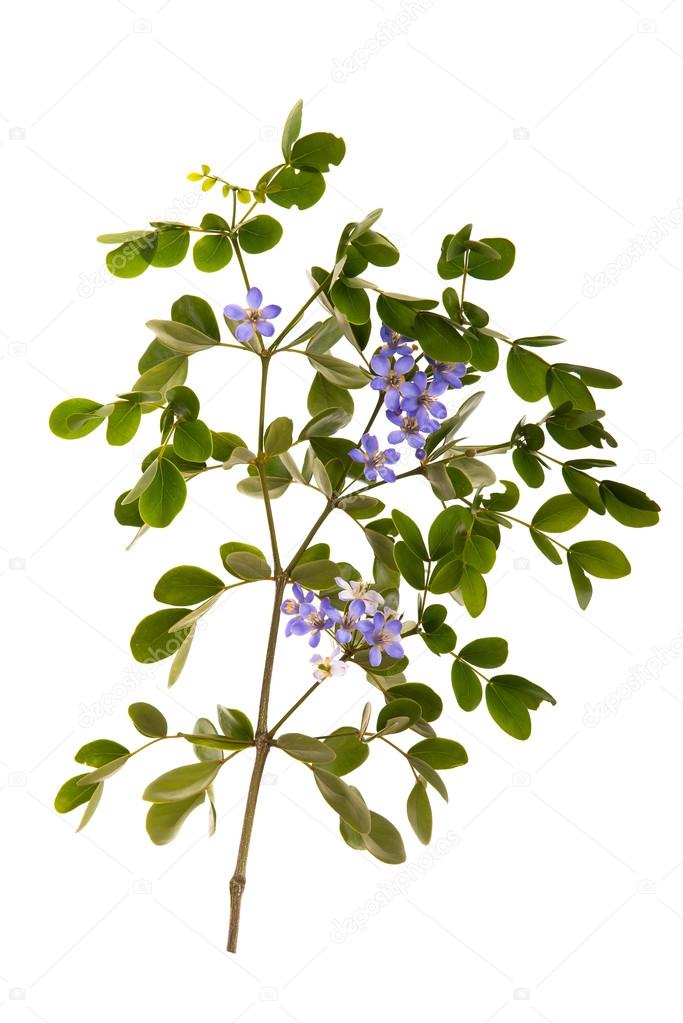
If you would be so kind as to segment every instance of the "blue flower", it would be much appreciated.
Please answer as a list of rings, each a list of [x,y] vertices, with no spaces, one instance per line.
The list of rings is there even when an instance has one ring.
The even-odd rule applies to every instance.
[[[406,441],[411,448],[422,449],[424,442],[424,435],[434,432],[437,428],[436,422],[432,421],[421,425],[416,417],[408,413],[402,413],[389,410],[386,414],[388,419],[399,429],[389,432],[388,437],[389,443],[398,444]]]
[[[330,617],[338,627],[335,632],[335,636],[338,643],[343,644],[350,643],[353,637],[353,633],[359,620],[366,612],[366,605],[364,600],[360,599],[353,599],[343,612],[332,606],[328,612]]]
[[[389,466],[399,461],[400,457],[398,452],[392,448],[380,451],[377,437],[366,433],[361,440],[362,450],[355,448],[349,451],[349,457],[355,461],[364,464],[364,476],[369,481],[374,482],[378,475],[386,482],[394,482],[396,478],[395,473]]]
[[[384,343],[382,351],[391,356],[397,357],[411,355],[413,343],[412,339],[406,337],[394,331],[385,324],[382,324],[380,331],[380,337]]]
[[[314,605],[315,597],[311,591],[305,593],[298,584],[294,584],[293,589],[294,597],[286,599],[280,607],[284,614],[292,616],[285,629],[285,635],[309,635],[309,646],[316,647],[319,643],[321,633],[331,627],[333,620],[330,616],[330,611],[334,611],[329,598],[323,598],[318,608]]]
[[[429,380],[424,372],[418,370],[411,381],[402,386],[402,395],[400,406],[403,411],[415,416],[422,430],[426,430],[429,426],[434,424],[434,420],[440,420],[446,418],[447,412],[446,406],[437,399],[448,388],[445,381],[438,382],[433,380]]]
[[[456,363],[451,363],[439,362],[427,357],[427,361],[433,366],[433,380],[439,386],[443,383],[450,387],[458,389],[463,386],[461,377],[465,375],[467,371],[466,365],[462,362]]]
[[[281,307],[273,304],[262,307],[263,296],[261,290],[252,286],[246,294],[246,308],[231,303],[224,308],[224,314],[228,320],[241,321],[235,332],[237,339],[243,342],[249,341],[255,333],[270,338],[274,333],[274,327],[270,320],[278,316],[281,312]]]
[[[392,658],[401,658],[405,654],[399,639],[402,627],[401,620],[394,618],[390,618],[381,612],[377,612],[372,618],[359,622],[356,627],[363,635],[369,647],[369,660],[372,667],[377,667],[381,664],[383,652]]]
[[[373,356],[370,364],[372,371],[376,374],[371,382],[371,389],[385,392],[385,405],[394,411],[398,410],[400,403],[400,394],[402,387],[405,383],[405,375],[413,369],[414,361],[411,355],[402,355],[397,358],[393,366],[389,356],[381,351]]]

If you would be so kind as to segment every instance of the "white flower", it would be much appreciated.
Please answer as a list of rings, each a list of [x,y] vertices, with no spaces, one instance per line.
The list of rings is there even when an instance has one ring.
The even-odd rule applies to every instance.
[[[376,591],[369,589],[371,584],[362,580],[354,580],[348,581],[340,577],[336,577],[335,581],[340,588],[338,595],[341,600],[348,601],[359,599],[364,601],[367,613],[374,614],[383,603],[383,597]]]
[[[331,653],[325,657],[319,654],[314,655],[311,659],[311,663],[316,666],[313,673],[315,678],[319,681],[323,681],[328,678],[335,677],[340,677],[345,674],[347,666],[345,662],[339,662],[338,659],[342,653],[341,648],[335,647]]]

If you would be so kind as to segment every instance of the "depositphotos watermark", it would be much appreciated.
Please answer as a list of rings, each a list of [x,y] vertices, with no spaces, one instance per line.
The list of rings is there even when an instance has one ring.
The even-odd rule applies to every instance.
[[[677,204],[664,216],[653,216],[647,229],[629,240],[628,247],[596,274],[585,274],[582,295],[587,298],[593,298],[606,288],[617,284],[621,276],[629,270],[633,265],[644,257],[657,250],[666,238],[683,223],[683,199],[679,198]]]
[[[371,59],[399,36],[407,33],[422,14],[434,6],[436,0],[401,0],[401,4],[392,16],[379,22],[377,31],[360,46],[344,58],[335,58],[331,73],[332,82],[340,84],[357,71],[366,69]]]
[[[595,704],[586,704],[582,723],[589,728],[593,728],[608,717],[616,715],[621,705],[648,683],[657,681],[663,673],[683,652],[683,629],[664,647],[653,646],[651,655],[644,662],[631,667],[626,680],[619,685],[602,700]]]
[[[398,897],[404,895],[413,883],[430,871],[435,864],[459,845],[459,837],[456,832],[449,831],[434,842],[428,851],[423,852],[416,861],[404,864],[391,878],[378,884],[373,895],[369,898],[349,916],[341,920],[334,919],[330,937],[333,942],[339,944],[344,942],[349,936],[365,931],[371,919]]]

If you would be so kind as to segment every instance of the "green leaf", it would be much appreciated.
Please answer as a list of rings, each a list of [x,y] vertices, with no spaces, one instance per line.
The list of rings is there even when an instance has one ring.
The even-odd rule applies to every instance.
[[[108,443],[114,446],[126,445],[135,435],[141,422],[142,413],[140,405],[124,401],[115,403],[114,410],[108,418],[106,436]]]
[[[584,383],[578,378],[564,371],[551,367],[548,374],[549,386],[548,395],[552,405],[556,408],[570,400],[575,410],[595,410],[595,403],[590,392]]]
[[[451,363],[461,361],[468,362],[470,355],[470,346],[455,326],[450,320],[438,313],[423,311],[416,316],[413,328],[413,336],[420,342],[425,354],[436,360]]]
[[[152,738],[166,737],[168,731],[168,726],[166,718],[157,708],[150,704],[142,702],[137,702],[129,705],[128,713],[137,731],[143,735]]]
[[[590,509],[596,513],[601,515],[605,513],[605,504],[601,495],[598,483],[589,476],[575,468],[571,466],[565,465],[562,470],[563,478],[569,490]]]
[[[459,585],[465,607],[472,617],[478,617],[484,610],[487,598],[487,588],[486,583],[482,575],[471,567],[466,565],[463,570]]]
[[[348,846],[357,851],[365,851],[365,845],[363,841],[363,837],[346,823],[342,818],[339,818],[339,829],[342,837]]]
[[[358,287],[353,287],[340,277],[333,285],[330,290],[329,297],[336,308],[353,324],[365,324],[370,318],[370,302],[365,289]]]
[[[346,150],[344,140],[326,132],[317,132],[299,138],[294,144],[291,151],[291,163],[297,167],[313,168],[325,172],[330,170],[330,164],[339,165],[344,157]]]
[[[175,385],[182,384],[187,375],[188,357],[183,355],[173,355],[164,359],[144,370],[134,385],[134,390],[141,391],[158,391],[163,395],[167,389]]]
[[[430,843],[432,832],[432,812],[425,785],[421,781],[417,781],[407,798],[407,813],[408,819],[416,835],[421,843],[426,845]]]
[[[452,592],[460,584],[464,569],[463,563],[454,556],[446,556],[439,561],[431,577],[429,587],[431,593],[438,594]]]
[[[204,762],[224,759],[221,748],[212,748],[204,746],[200,746],[197,741],[198,735],[207,738],[220,738],[216,728],[210,720],[206,718],[199,718],[195,723],[192,738],[192,742],[197,759]]]
[[[125,503],[130,491],[126,491],[118,497],[115,503],[114,512],[116,520],[120,524],[128,526],[141,527],[144,523],[140,516],[137,501],[130,504]]]
[[[157,528],[164,528],[170,524],[183,507],[186,497],[186,486],[184,478],[174,464],[168,458],[161,458],[158,463],[157,470],[149,485],[139,497],[139,513],[146,524]]]
[[[173,634],[169,631],[172,625],[184,618],[189,612],[190,608],[168,608],[156,612],[144,618],[137,626],[131,638],[130,645],[134,658],[141,663],[153,663],[175,654],[187,634],[187,629],[181,630]]]
[[[116,741],[105,739],[98,739],[90,742],[81,747],[75,755],[76,762],[95,768],[103,766],[130,753],[128,749]]]
[[[212,233],[200,238],[193,246],[193,261],[198,270],[205,272],[215,272],[221,270],[230,262],[233,252],[233,247],[229,237],[225,235]]]
[[[243,250],[250,254],[260,253],[271,249],[280,241],[283,231],[281,224],[275,219],[267,215],[259,215],[246,222],[239,228],[238,235],[239,242]]]
[[[371,814],[360,793],[328,770],[314,766],[313,771],[316,783],[324,799],[340,816],[351,827],[362,834],[367,834],[371,828]]]
[[[551,539],[544,534],[540,533],[533,529],[529,530],[532,540],[541,553],[553,564],[558,565],[562,563],[562,558],[558,550]]]
[[[535,402],[545,397],[548,392],[547,379],[548,364],[536,354],[514,344],[510,347],[507,360],[507,374],[510,385],[515,393],[524,400],[530,402]]]
[[[167,348],[182,355],[191,355],[197,352],[215,347],[219,344],[217,340],[194,327],[174,320],[149,320],[145,325],[154,332],[157,339]],[[136,386],[137,390],[142,389]]]
[[[146,830],[154,845],[165,845],[174,839],[179,832],[181,827],[192,811],[199,807],[204,802],[205,792],[201,790],[199,794],[191,796],[186,799],[165,803],[157,803],[151,806],[146,816]]]
[[[192,327],[217,342],[220,341],[220,332],[214,312],[208,302],[201,297],[189,295],[183,295],[173,303],[171,314],[173,321]]]
[[[287,733],[277,737],[276,745],[293,758],[310,764],[323,763],[329,763],[335,759],[335,751],[327,744],[315,738],[299,733]]]
[[[448,794],[446,786],[441,777],[434,768],[416,756],[408,756],[409,762],[418,772],[441,796],[448,803]]]
[[[245,713],[238,709],[233,708],[229,708],[219,705],[217,708],[218,722],[222,732],[227,738],[239,742],[252,742],[254,738],[254,730],[250,720]]]
[[[521,740],[527,739],[531,733],[531,720],[529,711],[521,697],[508,689],[498,687],[491,682],[487,684],[485,694],[488,711],[493,719],[503,731],[515,738]]]
[[[543,468],[539,461],[531,452],[524,448],[517,448],[513,451],[512,458],[514,466],[519,475],[528,486],[535,489],[543,485],[545,477]]]
[[[193,798],[199,794],[203,793],[216,776],[220,768],[220,763],[215,762],[195,763],[175,768],[161,775],[147,786],[143,793],[143,799],[149,802],[156,803],[176,802]]]
[[[196,394],[188,387],[180,385],[169,389],[166,395],[168,406],[171,410],[177,419],[192,421],[197,420],[199,414],[200,406],[199,400]]]
[[[227,561],[228,557],[233,554],[239,552],[247,552],[253,554],[265,562],[266,556],[259,548],[249,544],[240,542],[229,542],[221,545],[219,551],[220,556],[222,563],[227,570],[230,571]],[[238,574],[232,570],[231,575]]]
[[[289,161],[292,153],[293,145],[300,135],[302,116],[303,100],[299,99],[294,105],[287,117],[284,127],[282,137],[282,151],[285,161]]]
[[[579,561],[569,553],[567,556],[567,561],[571,579],[579,605],[582,610],[586,609],[592,597],[593,589],[592,584],[586,575]]]
[[[226,556],[225,563],[229,572],[241,579],[246,581],[268,579],[272,574],[271,567],[265,559],[258,554],[247,551],[238,551]]]
[[[614,481],[605,481],[600,484],[599,493],[609,514],[620,523],[626,526],[640,528],[655,525],[659,520],[659,506],[642,491]]]
[[[58,404],[50,415],[49,424],[51,430],[54,434],[62,439],[77,439],[85,436],[97,428],[103,421],[102,417],[94,416],[90,419],[90,414],[95,412],[102,407],[101,403],[83,398],[72,398]]]
[[[278,205],[288,209],[296,206],[301,210],[307,209],[319,201],[325,190],[325,182],[323,176],[318,170],[308,169],[300,169],[293,167],[286,167],[278,172],[267,187],[266,192],[269,199]]]
[[[77,783],[79,785],[87,785],[88,789],[93,784],[98,784],[107,778],[116,773],[127,763],[130,758],[131,754],[128,753],[113,760],[91,772],[88,776]]]
[[[428,552],[418,526],[411,518],[399,510],[394,510],[392,513],[393,520],[402,538],[414,554],[423,561],[428,561],[430,556]]]
[[[336,562],[326,559],[321,559],[316,561],[306,562],[295,565],[291,572],[291,578],[303,586],[317,591],[326,589],[333,585],[335,578],[339,573],[339,568]]]
[[[595,541],[583,541],[573,544],[570,548],[569,552],[574,560],[589,574],[598,578],[611,579],[617,579],[627,576],[631,570],[629,561],[620,549],[611,542],[597,540]]]
[[[314,369],[329,382],[340,388],[353,389],[367,386],[369,378],[365,371],[355,365],[327,354],[309,354],[308,358]]]
[[[585,366],[565,363],[557,363],[554,368],[557,370],[567,371],[576,374],[589,387],[612,389],[622,386],[622,382],[618,376],[603,370]]]
[[[444,622],[447,614],[445,606],[440,604],[435,604],[426,608],[422,615],[422,625],[425,632],[430,633],[436,631]]]
[[[451,670],[451,680],[454,693],[459,706],[467,712],[472,711],[480,704],[482,696],[482,685],[478,675],[468,664],[456,659],[453,662]]]
[[[396,564],[401,574],[408,583],[415,589],[420,590],[424,589],[425,583],[425,571],[423,561],[411,549],[405,541],[399,541],[394,544],[393,554]]]
[[[370,827],[368,833],[363,833],[363,839],[366,849],[374,856],[382,862],[389,864],[398,864],[404,862],[406,858],[406,854],[402,838],[395,826],[388,820],[379,814],[371,811],[370,818]]]
[[[158,242],[157,232],[152,231],[126,241],[121,245],[106,254],[106,264],[109,271],[114,276],[125,279],[129,279],[137,277],[147,269],[154,257]]]
[[[468,762],[468,756],[463,746],[454,740],[443,738],[433,737],[422,740],[408,750],[410,757],[417,757],[429,766],[437,770],[449,769],[464,765]]]
[[[385,695],[394,700],[407,698],[418,703],[420,707],[421,717],[428,722],[434,721],[441,715],[443,708],[443,703],[439,695],[432,689],[423,683],[406,682],[394,685],[387,689]]]
[[[500,279],[510,271],[515,261],[515,245],[506,238],[485,238],[478,242],[471,243],[467,268],[468,276],[478,279],[490,281]],[[499,255],[497,259],[487,250],[492,250]],[[481,250],[477,251],[477,246],[481,246]]]
[[[494,543],[486,537],[481,535],[471,534],[465,542],[462,553],[465,564],[482,573],[487,573],[493,568],[496,559],[497,549]]]
[[[354,402],[347,389],[333,384],[320,373],[316,373],[308,394],[307,405],[309,413],[314,416],[318,415],[331,409],[341,408],[351,419],[354,409]]]
[[[79,832],[85,828],[94,814],[101,799],[104,789],[104,782],[100,782],[95,786],[95,790],[89,800],[78,827],[76,830]]]
[[[167,268],[175,266],[182,262],[187,252],[189,245],[189,233],[185,228],[179,227],[159,231],[157,235],[157,244],[155,253],[151,261],[151,265],[162,268]]]
[[[176,683],[180,676],[187,660],[196,632],[196,626],[193,622],[188,630],[187,634],[182,642],[173,659],[169,672],[167,684],[169,688]]]
[[[328,407],[317,413],[305,426],[298,437],[300,441],[311,437],[330,436],[348,424],[352,418],[352,414],[343,408]]]
[[[466,644],[459,652],[459,656],[469,663],[484,668],[493,668],[498,667],[507,661],[508,654],[508,644],[505,639],[497,637],[485,637]]]
[[[461,521],[461,509],[454,507],[448,507],[438,514],[434,520],[429,530],[428,537],[429,553],[432,560],[439,560],[452,550],[456,528]]]
[[[532,519],[532,526],[544,532],[562,532],[571,529],[584,519],[588,510],[586,505],[571,493],[556,495],[548,500],[538,509]]]
[[[347,726],[342,726],[336,730],[324,740],[325,745],[330,747],[336,758],[325,768],[338,777],[347,774],[361,766],[367,759],[369,755],[369,744],[360,741],[357,729]]]
[[[293,434],[293,424],[291,419],[287,417],[279,417],[272,422],[266,431],[264,445],[266,454],[273,455],[286,451],[292,446]]]
[[[395,265],[399,259],[399,251],[391,241],[383,235],[372,230],[368,230],[354,241],[352,249],[362,256],[363,260],[382,267]]]
[[[377,719],[376,728],[377,732],[385,730],[392,732],[404,731],[421,718],[421,707],[419,703],[406,697],[391,699],[379,712]]]
[[[448,625],[444,623],[430,633],[425,633],[421,634],[424,642],[432,652],[439,655],[452,651],[457,643],[457,636],[453,629]]]
[[[163,603],[181,606],[198,604],[226,588],[220,578],[204,569],[194,566],[183,565],[172,569],[163,574],[157,583],[154,592],[155,599]]]
[[[86,772],[86,773],[75,776],[64,783],[59,790],[55,798],[54,804],[55,810],[59,813],[66,813],[89,801],[97,788],[97,784],[85,785],[79,785],[80,781],[87,778],[89,774],[95,772]]]
[[[521,676],[510,674],[501,674],[493,677],[489,680],[498,690],[503,689],[512,692],[523,700],[528,709],[537,709],[541,702],[547,702],[554,706],[557,702],[553,696],[540,686]]]

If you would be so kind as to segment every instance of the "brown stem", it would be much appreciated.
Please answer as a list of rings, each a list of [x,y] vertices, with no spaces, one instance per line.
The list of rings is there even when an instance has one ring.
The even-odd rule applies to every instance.
[[[234,872],[229,884],[230,898],[230,916],[227,949],[230,953],[236,951],[238,937],[242,897],[246,883],[246,868],[259,790],[270,745],[270,741],[267,732],[267,717],[280,615],[280,608],[287,580],[286,575],[280,574],[276,580],[273,608],[263,674],[256,735],[256,755],[248,792],[242,828]]]

